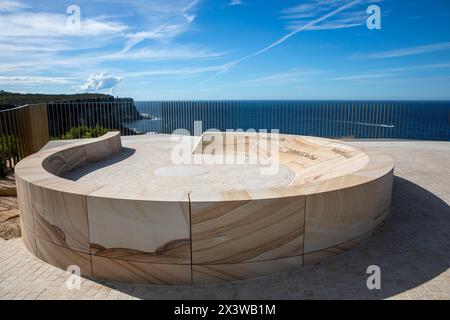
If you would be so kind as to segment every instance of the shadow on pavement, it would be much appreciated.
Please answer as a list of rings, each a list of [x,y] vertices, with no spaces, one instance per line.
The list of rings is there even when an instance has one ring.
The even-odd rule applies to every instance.
[[[76,181],[80,179],[84,176],[95,171],[115,164],[125,160],[129,158],[135,154],[136,150],[131,148],[122,147],[121,151],[109,158],[93,163],[89,163],[89,164],[76,169],[65,174],[64,178],[71,180]]]

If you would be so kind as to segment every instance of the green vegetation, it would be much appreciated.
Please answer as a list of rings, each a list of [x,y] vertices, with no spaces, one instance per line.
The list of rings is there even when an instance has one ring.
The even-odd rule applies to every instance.
[[[52,137],[52,140],[60,140],[81,139],[94,138],[99,137],[109,132],[109,130],[97,124],[95,127],[81,126],[71,128],[70,130],[66,132],[63,136],[59,137]]]
[[[6,177],[8,173],[8,167],[7,162],[11,159],[18,159],[20,155],[18,147],[19,143],[17,137],[9,135],[7,136],[1,136],[0,139],[0,178]]]
[[[25,94],[13,93],[0,90],[0,110],[30,104],[40,103],[59,102],[83,101],[102,100],[112,100],[115,98],[111,95],[97,94],[75,94],[71,95],[43,94]]]

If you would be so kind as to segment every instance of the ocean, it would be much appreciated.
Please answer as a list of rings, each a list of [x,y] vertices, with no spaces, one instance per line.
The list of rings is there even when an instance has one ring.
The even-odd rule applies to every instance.
[[[450,102],[444,101],[136,101],[135,105],[138,111],[148,119],[125,124],[129,128],[140,134],[164,133],[169,134],[178,129],[187,129],[192,135],[194,130],[194,121],[202,121],[202,131],[213,129],[224,131],[228,129],[233,130],[240,129],[245,130],[254,129],[258,131],[262,129],[270,130],[279,129],[280,133],[317,136],[333,138],[378,139],[409,139],[449,141],[450,125]]]

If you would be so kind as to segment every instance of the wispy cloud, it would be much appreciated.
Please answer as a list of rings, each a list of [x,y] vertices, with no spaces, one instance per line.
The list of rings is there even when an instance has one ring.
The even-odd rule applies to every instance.
[[[292,31],[269,45],[262,49],[249,55],[243,57],[239,59],[235,60],[223,65],[221,70],[212,76],[208,81],[210,81],[244,61],[260,55],[283,43],[295,35],[306,30],[308,30],[313,27],[328,19],[333,17],[340,13],[357,5],[366,0],[354,0],[336,8],[330,12],[301,26],[299,26]],[[336,2],[340,2],[340,0],[332,0]],[[316,0],[321,1],[323,0]]]
[[[428,70],[440,70],[449,69],[450,67],[450,62],[444,62],[442,63],[428,64],[418,65],[414,65],[399,67],[384,69],[390,72],[410,72]]]
[[[82,87],[87,90],[102,88],[102,84],[114,79],[111,75],[94,72],[98,70],[110,70],[121,72],[121,67],[107,67],[110,63],[124,64],[140,63],[140,68],[148,63],[165,61],[214,59],[223,56],[226,52],[216,52],[198,45],[178,44],[175,38],[188,30],[196,18],[199,0],[174,0],[134,1],[126,4],[123,0],[96,0],[90,10],[84,10],[88,5],[80,0],[81,18],[80,29],[67,24],[68,17],[64,8],[59,12],[54,12],[53,7],[43,4],[35,7],[29,6],[30,1],[0,0],[0,74],[3,78],[2,83],[23,84],[44,83],[48,85],[74,82],[73,78],[84,79],[87,72],[92,73],[90,78]],[[195,73],[203,71],[193,69],[190,71],[182,69],[181,73]],[[98,9],[107,3],[104,11]],[[60,77],[45,77],[49,74]],[[123,15],[119,8],[124,8]],[[173,75],[180,70],[175,69]],[[111,6],[115,7],[108,11]]]
[[[396,74],[390,73],[376,73],[370,74],[362,74],[346,76],[337,77],[331,78],[331,80],[340,81],[345,81],[362,80],[366,80],[383,78],[396,76]]]
[[[112,62],[125,62],[131,64],[139,62],[146,63],[153,63],[165,61],[200,61],[220,58],[226,54],[226,52],[215,52],[195,46],[169,46],[160,48],[148,47],[130,51],[125,53],[119,52],[95,52],[79,53],[74,56],[61,55],[57,53],[59,44],[55,43],[53,47],[42,51],[37,51],[32,47],[25,51],[19,51],[17,57],[5,54],[1,49],[11,49],[7,52],[11,53],[16,47],[11,48],[7,45],[0,44],[0,70],[4,73],[9,72],[29,74],[31,72],[51,72],[57,70],[62,70],[66,72],[74,72],[78,73],[82,70],[91,70]]]
[[[182,33],[185,29],[185,24],[172,24],[167,22],[150,31],[142,31],[127,35],[128,40],[123,48],[122,53],[126,53],[135,46],[145,40],[165,40],[170,39]]]
[[[155,26],[150,29],[136,32],[127,35],[128,39],[122,51],[122,52],[126,52],[133,48],[133,47],[146,40],[166,40],[171,39],[185,32],[194,21],[196,17],[194,12],[195,7],[199,2],[199,0],[188,1],[190,2],[183,1],[171,6],[171,10],[167,11],[165,7],[161,8],[159,14],[164,16],[164,22]]]
[[[416,65],[412,65],[399,67],[378,69],[377,71],[371,70],[367,71],[363,73],[341,76],[330,78],[330,80],[337,81],[370,80],[377,79],[399,77],[408,76],[404,78],[410,78],[416,71],[420,71],[421,76],[425,76],[424,72],[433,72],[448,69],[450,69],[450,62],[444,62],[442,63],[430,64]]]
[[[87,17],[81,20],[80,28],[74,28],[67,25],[67,17],[64,13],[55,13],[36,11],[18,10],[13,12],[0,13],[0,64],[5,65],[1,72],[10,72],[23,67],[29,68],[26,72],[52,66],[62,61],[74,60],[74,67],[79,56],[66,56],[67,52],[97,49],[119,39],[128,27],[123,23],[112,21],[108,21],[103,17]]]
[[[226,5],[231,6],[237,6],[242,5],[245,3],[241,0],[232,0]]]
[[[315,19],[326,13],[334,10],[348,3],[348,0],[307,0],[296,6],[282,10],[280,18],[288,21],[287,28],[289,30],[295,30],[298,28],[307,24],[308,20]],[[367,15],[366,11],[368,3],[372,4],[381,2],[384,0],[361,0],[358,7],[355,5],[351,10],[347,10],[336,15],[331,19],[329,19],[308,27],[307,30],[322,30],[339,29],[355,27],[363,25],[366,23]]]
[[[365,54],[355,54],[350,57],[356,59],[382,59],[402,57],[428,53],[446,50],[450,50],[450,42],[443,42],[439,43],[403,48],[393,50],[380,52]]]
[[[172,46],[164,48],[159,48],[147,47],[131,51],[122,52],[100,55],[91,58],[85,57],[88,59],[93,59],[99,61],[99,62],[124,60],[131,61],[150,61],[173,60],[184,60],[207,59],[211,59],[220,57],[226,54],[225,52],[214,52],[207,49],[194,47],[195,46]]]
[[[298,82],[308,81],[312,79],[310,78],[324,73],[324,71],[289,71],[291,72],[278,73],[257,77],[247,80],[241,81],[234,83],[234,85],[245,86],[261,86],[268,85],[272,86],[277,85],[283,85]]]
[[[217,65],[219,66],[197,67],[191,67],[172,69],[155,69],[147,70],[136,72],[130,72],[125,75],[129,78],[138,77],[163,76],[190,76],[199,74],[215,72],[223,70],[226,67],[223,65]]]
[[[18,1],[6,0],[0,0],[0,12],[13,12],[21,9],[25,9],[30,7],[28,5]]]
[[[0,76],[0,84],[9,84],[7,85],[14,84],[29,85],[52,84],[56,84],[60,85],[65,84],[71,84],[75,83],[76,79],[72,78],[52,77],[42,77],[30,76],[16,77]]]
[[[67,24],[67,16],[63,14],[48,13],[42,12],[24,12],[5,13],[0,16],[0,37],[24,37],[55,38],[67,36],[82,37],[104,36],[104,35],[121,33],[126,30],[126,26],[117,22],[109,22],[105,21],[101,18],[87,18],[81,21],[80,28],[76,28],[72,27]]]

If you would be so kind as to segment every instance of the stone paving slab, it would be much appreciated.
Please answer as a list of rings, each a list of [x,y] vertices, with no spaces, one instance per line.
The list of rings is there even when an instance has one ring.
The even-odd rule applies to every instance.
[[[8,220],[12,218],[18,217],[20,213],[21,212],[17,209],[13,209],[13,210],[0,211],[0,223],[1,223]]]
[[[278,299],[425,299],[450,300],[450,197],[448,185],[450,178],[450,167],[444,164],[450,162],[450,142],[364,142],[354,142],[354,144],[380,150],[392,156],[396,162],[396,175],[394,186],[392,214],[369,241],[340,256],[316,266],[308,266],[301,272],[291,272],[238,282],[211,285],[174,287],[133,285],[83,279],[78,290],[69,290],[65,284],[70,274],[40,261],[29,254],[19,239],[7,241],[0,240],[0,299],[188,299],[259,299],[263,300]],[[367,276],[366,271],[369,265],[378,265],[381,269],[381,290],[368,290],[366,286]]]
[[[8,175],[7,177],[0,180],[0,197],[5,197],[16,196],[17,194],[15,183],[15,178],[13,174],[12,175]]]
[[[17,198],[12,196],[7,196],[9,197],[0,197],[0,213],[4,213],[6,211],[18,209]]]

